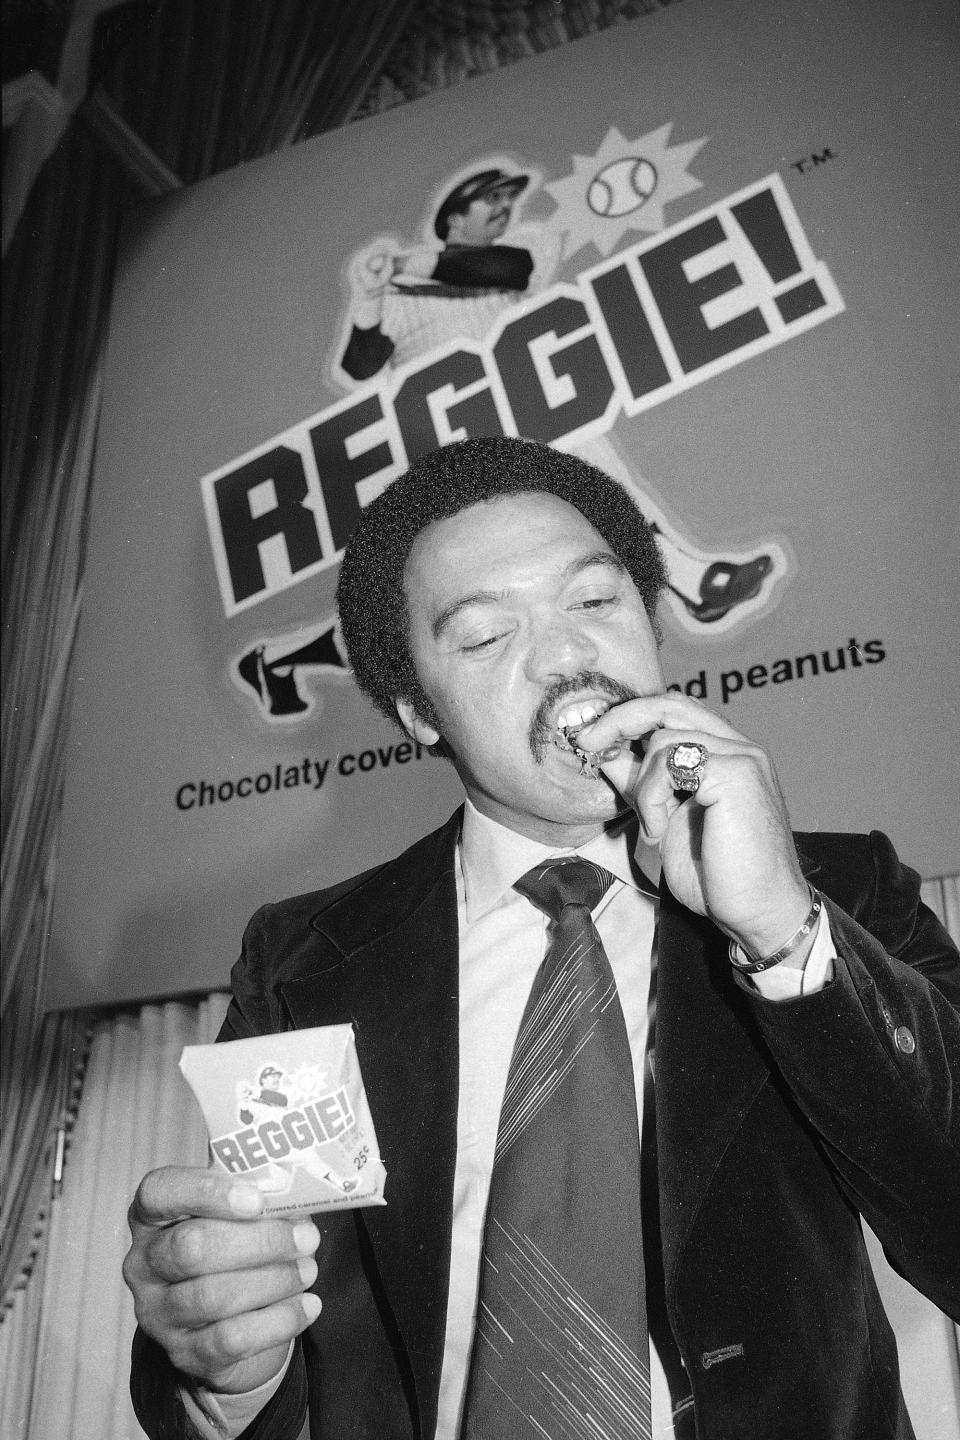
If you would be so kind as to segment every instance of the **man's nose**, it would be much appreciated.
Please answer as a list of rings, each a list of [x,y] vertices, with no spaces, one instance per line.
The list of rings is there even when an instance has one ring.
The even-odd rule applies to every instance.
[[[558,618],[537,626],[531,638],[526,660],[526,673],[530,680],[541,683],[573,674],[585,669],[596,669],[599,656],[595,640],[575,621]]]

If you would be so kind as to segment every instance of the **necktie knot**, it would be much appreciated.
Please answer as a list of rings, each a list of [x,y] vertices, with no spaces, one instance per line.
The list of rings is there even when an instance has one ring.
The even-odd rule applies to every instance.
[[[559,920],[564,906],[581,905],[592,912],[615,878],[599,865],[580,857],[553,857],[532,868],[515,883],[514,888],[555,921]]]

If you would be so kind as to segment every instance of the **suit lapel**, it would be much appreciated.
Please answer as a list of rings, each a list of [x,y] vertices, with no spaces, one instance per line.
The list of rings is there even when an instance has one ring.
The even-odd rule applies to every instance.
[[[360,1211],[396,1321],[406,1345],[415,1382],[422,1426],[436,1413],[448,1293],[458,1090],[458,932],[453,858],[460,815],[315,918],[312,927],[335,947],[334,958],[317,971],[282,985],[284,1001],[296,1026],[350,1022],[354,1025],[359,1060],[386,1171],[385,1207]]]

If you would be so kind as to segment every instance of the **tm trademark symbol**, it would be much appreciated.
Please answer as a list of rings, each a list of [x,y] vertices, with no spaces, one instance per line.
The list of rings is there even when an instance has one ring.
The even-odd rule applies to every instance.
[[[812,154],[791,163],[790,167],[802,175],[808,173],[814,168],[823,165],[836,158],[836,153],[828,147],[824,147],[821,152]]]

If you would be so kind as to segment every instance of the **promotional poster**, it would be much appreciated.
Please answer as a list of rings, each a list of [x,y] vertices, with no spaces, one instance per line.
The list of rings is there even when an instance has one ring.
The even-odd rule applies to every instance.
[[[387,859],[448,816],[462,793],[452,770],[374,712],[353,684],[337,626],[334,597],[340,555],[364,506],[423,452],[467,435],[521,434],[576,452],[624,482],[659,535],[670,582],[662,612],[664,675],[772,750],[796,829],[883,830],[925,878],[960,870],[956,760],[957,436],[957,24],[947,3],[706,5],[683,3],[231,171],[144,208],[129,223],[117,278],[98,452],[59,869],[50,1003],[61,1006],[224,986],[245,922],[259,904],[334,882]]]

